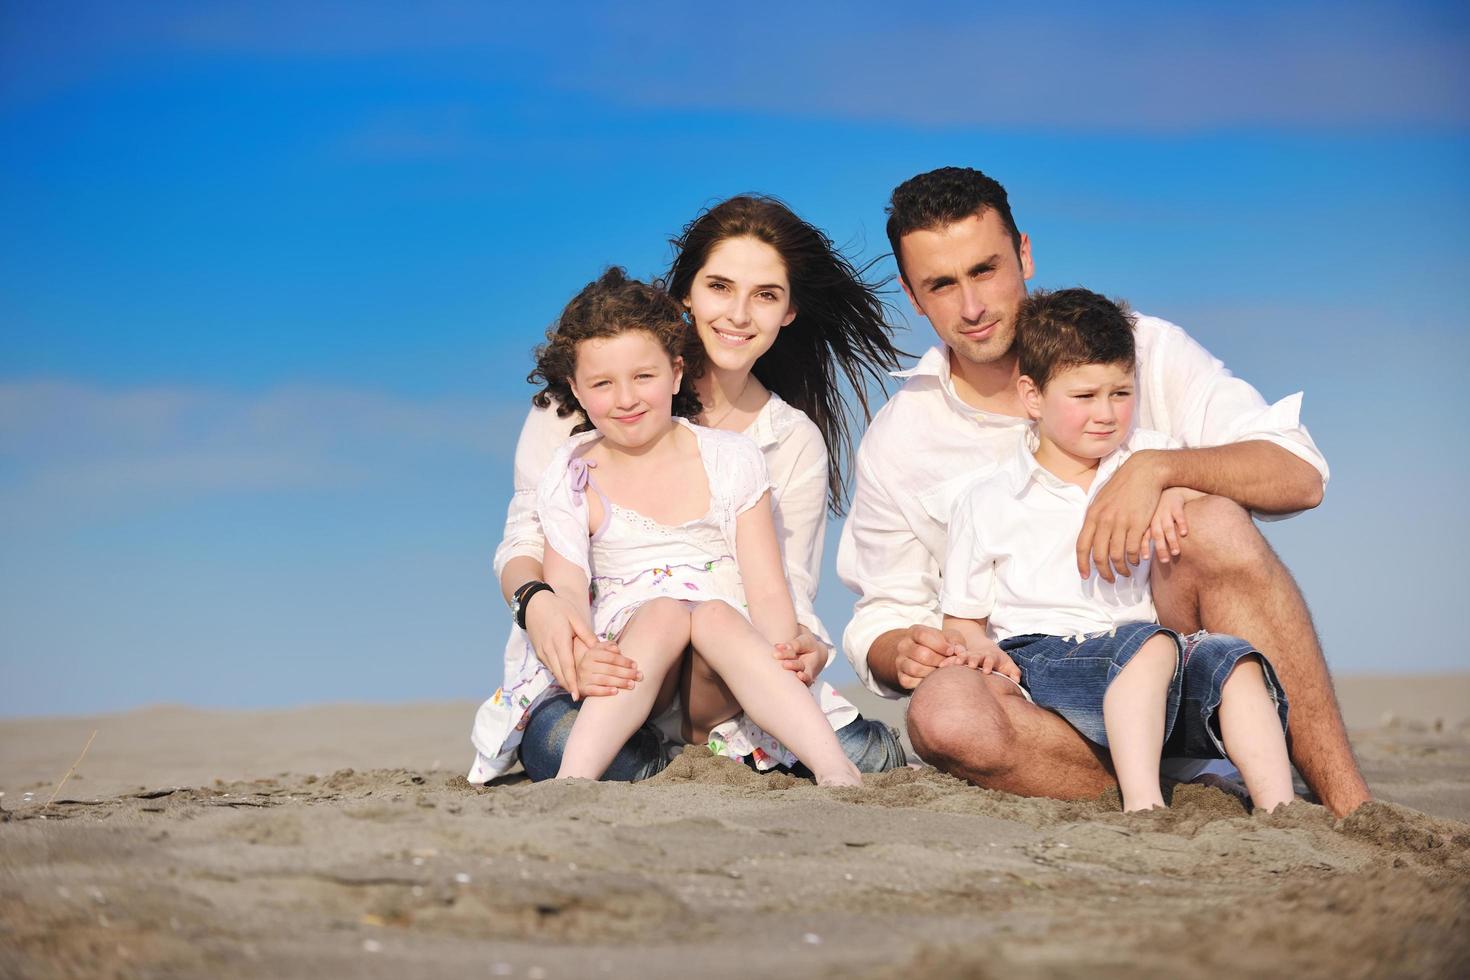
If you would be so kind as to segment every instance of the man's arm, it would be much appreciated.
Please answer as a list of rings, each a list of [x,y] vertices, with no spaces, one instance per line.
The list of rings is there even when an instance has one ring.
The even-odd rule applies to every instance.
[[[891,630],[879,636],[869,648],[868,663],[872,677],[893,690],[911,692],[927,676],[942,665],[966,645],[959,631],[930,627],[917,624],[907,628]]]
[[[906,685],[899,661],[907,657],[933,661],[930,671],[946,658],[950,644],[941,631],[938,605],[939,571],[937,559],[918,536],[873,470],[869,442],[876,434],[871,428],[854,466],[856,478],[852,505],[840,539],[837,568],[840,579],[860,596],[843,637],[843,649],[859,679],[874,693],[887,698],[897,697],[917,684],[916,678]]]
[[[1149,523],[1164,489],[1176,485],[1228,498],[1260,515],[1285,516],[1320,504],[1329,473],[1327,464],[1300,420],[1301,394],[1293,395],[1270,406],[1249,383],[1232,375],[1224,365],[1178,327],[1150,317],[1138,318],[1140,396],[1148,397],[1148,422],[1187,448],[1136,452],[1103,487],[1091,505],[1076,547],[1078,572],[1085,577],[1094,565],[1108,582],[1138,562]]]
[[[1142,470],[1149,480],[1161,488],[1184,487],[1228,498],[1252,511],[1267,514],[1288,514],[1314,508],[1322,502],[1324,491],[1322,476],[1314,466],[1276,444],[1262,440],[1251,440],[1230,445],[1195,449],[1147,450],[1136,453],[1122,467]]]
[[[1273,443],[1255,440],[1226,446],[1198,449],[1143,450],[1132,454],[1102,488],[1090,506],[1077,543],[1078,571],[1085,577],[1094,561],[1103,579],[1114,581],[1114,573],[1128,576],[1143,554],[1150,523],[1164,489],[1182,487],[1229,498],[1250,510],[1270,514],[1292,513],[1318,506],[1324,493],[1321,475],[1311,464]]]

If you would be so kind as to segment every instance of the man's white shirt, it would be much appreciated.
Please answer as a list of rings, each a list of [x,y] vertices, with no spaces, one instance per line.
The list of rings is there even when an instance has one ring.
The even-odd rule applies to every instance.
[[[1123,462],[1137,450],[1177,448],[1179,443],[1160,433],[1136,429],[1121,445],[1101,460],[1087,491],[1052,474],[1036,460],[1034,433],[992,471],[970,483],[958,498],[948,530],[941,596],[943,614],[971,619],[988,619],[989,632],[997,641],[1022,634],[1081,635],[1097,633],[1127,622],[1155,621],[1156,614],[1149,586],[1150,560],[1146,558],[1129,574],[1109,583],[1095,572],[1084,579],[1077,572],[1075,550],[1087,507]]]
[[[871,691],[888,698],[903,696],[874,679],[866,658],[873,643],[881,634],[917,624],[940,625],[941,569],[949,520],[961,490],[1014,455],[1031,429],[1025,420],[973,408],[956,396],[951,379],[948,348],[931,347],[914,368],[893,374],[907,381],[874,418],[857,452],[855,493],[839,544],[837,574],[859,597],[842,643],[856,674]],[[1190,449],[1261,439],[1278,445],[1316,467],[1327,485],[1328,465],[1300,420],[1301,392],[1269,405],[1251,385],[1235,376],[1175,324],[1140,314],[1135,320],[1138,379],[1136,425],[1166,434]],[[1257,515],[1269,520],[1289,515]]]

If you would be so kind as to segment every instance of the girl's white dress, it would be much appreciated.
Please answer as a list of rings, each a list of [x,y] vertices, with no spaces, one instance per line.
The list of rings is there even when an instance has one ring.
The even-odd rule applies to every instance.
[[[736,517],[759,502],[771,486],[761,450],[745,435],[700,427],[676,418],[696,436],[710,489],[710,507],[702,517],[676,526],[663,525],[601,497],[596,486],[595,467],[583,455],[600,436],[595,430],[572,437],[555,455],[537,491],[537,515],[548,544],[588,574],[594,630],[599,637],[616,639],[641,604],[660,596],[693,602],[723,600],[749,618],[735,555]],[[482,708],[491,742],[499,745],[487,767],[504,771],[512,765],[526,723],[541,702],[564,692],[526,643],[506,665],[506,682]],[[795,764],[795,756],[742,714],[711,731],[710,750],[736,759],[751,755],[759,769]],[[835,730],[852,721],[857,712],[825,682],[810,689]],[[655,721],[672,743],[678,743],[680,705],[676,702]],[[588,494],[598,494],[603,502],[603,522],[589,538]]]

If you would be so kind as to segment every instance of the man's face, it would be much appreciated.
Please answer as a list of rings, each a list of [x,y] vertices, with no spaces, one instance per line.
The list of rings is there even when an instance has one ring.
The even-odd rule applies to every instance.
[[[961,358],[975,364],[989,364],[1010,354],[1014,340],[1016,312],[1026,295],[1025,282],[1033,273],[1028,237],[1022,234],[1018,251],[999,215],[987,208],[980,213],[936,229],[913,231],[900,239],[904,290],[917,311],[928,319],[939,338]]]

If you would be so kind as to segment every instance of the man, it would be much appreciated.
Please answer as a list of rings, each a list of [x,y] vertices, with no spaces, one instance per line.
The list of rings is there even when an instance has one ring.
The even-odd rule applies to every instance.
[[[938,668],[961,639],[942,630],[938,598],[947,524],[956,496],[979,472],[1014,453],[1026,430],[1013,345],[1015,317],[1033,270],[1029,239],[1016,228],[1003,187],[977,170],[949,167],[918,175],[893,191],[888,229],[904,292],[942,341],[902,376],[907,383],[874,418],[858,451],[855,495],[839,546],[838,574],[860,597],[844,637],[845,651],[864,684],[885,698],[911,695],[907,724],[914,747],[931,764],[976,784],[1025,795],[1084,799],[1114,784],[1101,754],[1058,716],[1030,704],[1009,681],[959,667]],[[1174,435],[1187,449],[1136,453],[1096,495],[1077,543],[1078,575],[1128,576],[1137,563],[1163,490],[1178,485],[1208,494],[1186,506],[1186,529],[1176,554],[1158,556],[1152,582],[1160,622],[1186,635],[1202,628],[1248,638],[1276,667],[1291,705],[1290,740],[1293,761],[1317,797],[1341,815],[1370,798],[1350,748],[1309,612],[1297,586],[1250,519],[1288,516],[1319,504],[1328,474],[1327,465],[1299,420],[1299,394],[1271,406],[1172,323],[1140,315],[1135,326],[1138,354],[1138,425]]]

